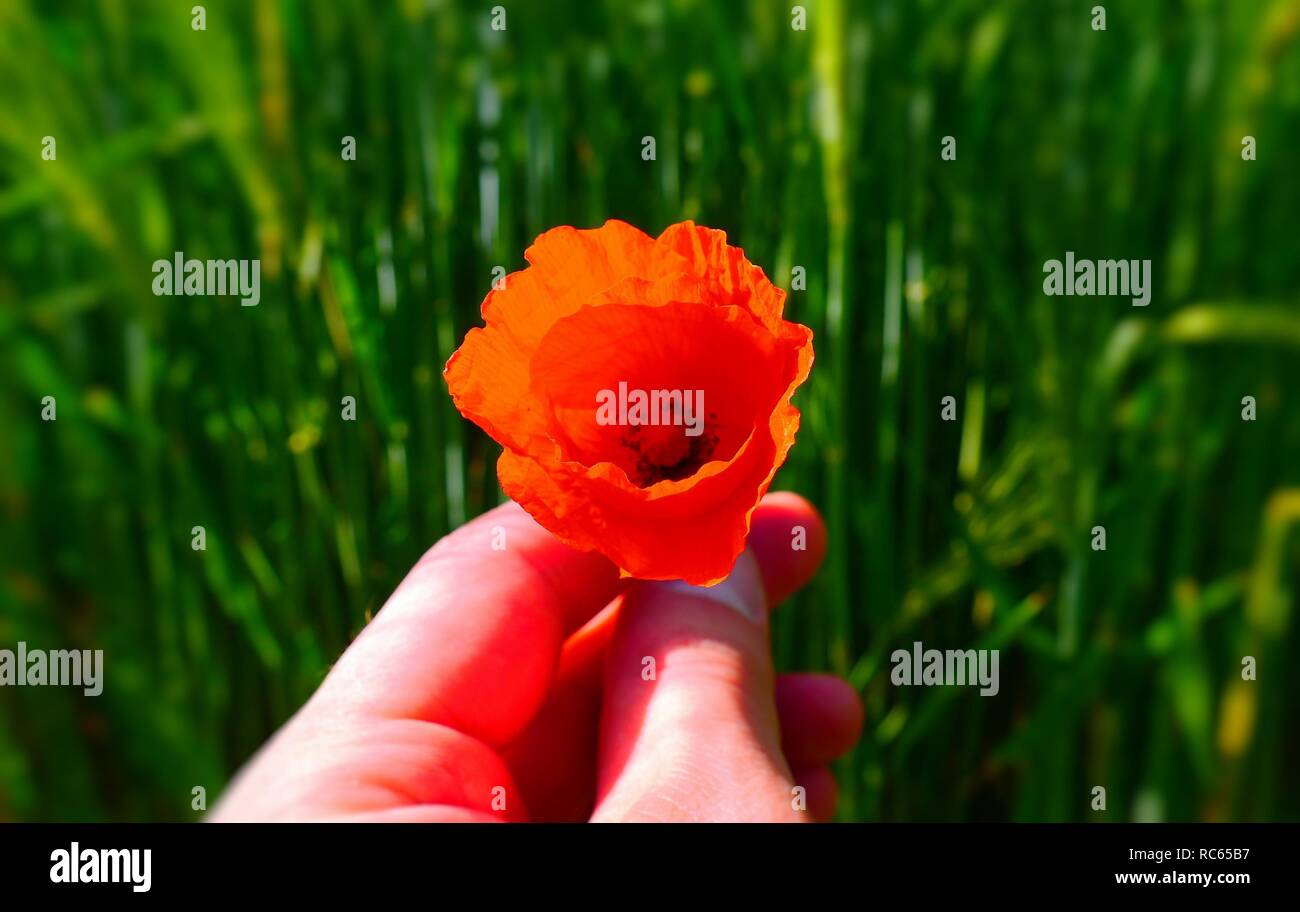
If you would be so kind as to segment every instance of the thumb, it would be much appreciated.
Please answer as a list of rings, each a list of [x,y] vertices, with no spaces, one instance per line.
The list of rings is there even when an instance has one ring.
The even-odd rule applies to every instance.
[[[639,584],[624,596],[607,655],[600,736],[595,820],[681,821],[802,820],[790,770],[780,748],[764,589],[756,559],[746,550],[727,579],[710,589],[677,582]]]

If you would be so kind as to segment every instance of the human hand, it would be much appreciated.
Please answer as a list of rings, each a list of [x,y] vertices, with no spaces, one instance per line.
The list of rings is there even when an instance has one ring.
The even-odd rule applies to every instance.
[[[669,821],[792,821],[829,818],[835,805],[835,783],[826,765],[856,743],[863,722],[860,701],[846,681],[826,675],[773,673],[766,611],[809,581],[825,552],[825,528],[813,508],[795,494],[768,494],[755,512],[747,547],[729,578],[714,588],[620,580],[616,568],[598,553],[578,553],[559,542],[513,503],[496,508],[444,538],[421,559],[382,609],[341,657],[315,694],[240,773],[210,817],[214,820],[482,821],[519,820]],[[806,529],[806,550],[792,549],[794,526]]]

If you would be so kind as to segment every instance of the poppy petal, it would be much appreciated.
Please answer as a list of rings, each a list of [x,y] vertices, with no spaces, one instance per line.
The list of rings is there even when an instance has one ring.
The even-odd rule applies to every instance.
[[[459,350],[449,360],[444,373],[457,408],[503,444],[526,448],[544,444],[545,430],[534,402],[525,395],[528,385],[528,364],[537,345],[555,321],[579,309],[588,299],[626,277],[647,270],[654,241],[636,227],[612,219],[597,229],[580,230],[565,226],[543,233],[525,253],[530,267],[508,275],[486,295],[480,310],[487,326],[470,330]]]

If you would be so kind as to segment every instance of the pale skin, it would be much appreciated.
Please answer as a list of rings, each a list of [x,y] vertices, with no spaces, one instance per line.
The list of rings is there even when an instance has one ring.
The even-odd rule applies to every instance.
[[[859,699],[848,683],[828,675],[773,673],[767,612],[810,580],[825,551],[825,528],[810,504],[793,494],[771,494],[755,510],[748,546],[728,579],[713,589],[620,580],[616,568],[598,554],[577,552],[558,542],[513,503],[497,508],[444,538],[425,555],[339,660],[311,699],[248,763],[209,817],[216,820],[432,821],[812,821],[831,817],[837,795],[828,764],[854,745],[863,725]]]

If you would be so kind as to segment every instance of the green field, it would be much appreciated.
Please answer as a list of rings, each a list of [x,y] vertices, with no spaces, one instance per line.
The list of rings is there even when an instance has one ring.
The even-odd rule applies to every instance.
[[[0,647],[103,648],[108,686],[93,700],[70,688],[0,688],[0,819],[195,819],[190,790],[204,785],[212,802],[236,767],[302,702],[419,554],[440,536],[498,501],[494,444],[455,412],[440,376],[500,266],[512,272],[542,230],[622,218],[653,234],[684,218],[722,229],[782,288],[802,266],[807,288],[790,292],[786,314],[816,331],[817,366],[794,402],[805,413],[799,439],[774,487],[802,491],[828,518],[832,547],[818,580],[775,620],[777,665],[847,674],[865,697],[868,726],[857,751],[838,766],[842,820],[1300,820],[1300,636],[1294,619],[1300,540],[1300,0],[1109,0],[1106,31],[1093,30],[1090,0],[810,0],[803,32],[783,0],[512,0],[498,32],[488,2],[210,1],[204,31],[192,29],[191,2],[0,2]],[[917,640],[942,648],[1000,648],[1001,693],[890,685],[890,653]],[[153,295],[151,263],[178,250],[193,258],[261,258],[262,301]],[[1152,260],[1152,298],[1044,296],[1043,263],[1065,255]],[[358,421],[341,421],[342,397],[356,397]],[[192,527],[205,527],[207,551],[191,550]],[[1257,681],[1242,680],[1242,657],[1257,659]],[[942,397],[955,397],[956,421],[941,420]],[[1093,787],[1106,788],[1107,810],[1091,809]],[[342,160],[343,136],[356,138],[356,161]]]

